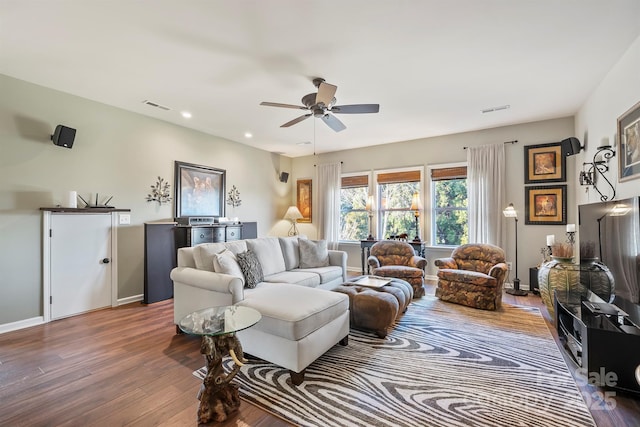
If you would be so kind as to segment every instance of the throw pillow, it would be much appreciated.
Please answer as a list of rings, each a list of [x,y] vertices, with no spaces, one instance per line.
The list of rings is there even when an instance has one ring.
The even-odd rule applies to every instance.
[[[249,250],[245,252],[236,254],[236,256],[239,266],[245,278],[245,287],[250,288],[255,288],[257,284],[263,281],[264,277],[262,268],[257,256],[253,251]]]
[[[241,278],[244,284],[244,275],[237,262],[236,257],[230,250],[226,249],[219,253],[213,255],[213,260],[214,270],[219,273],[232,275]]]
[[[328,266],[329,264],[329,257],[326,240],[317,241],[304,239],[299,239],[300,263],[300,268],[312,268]]]

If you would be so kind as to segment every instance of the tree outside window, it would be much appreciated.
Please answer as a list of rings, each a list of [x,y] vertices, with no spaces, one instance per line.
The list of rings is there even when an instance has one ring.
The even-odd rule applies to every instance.
[[[459,168],[445,168],[432,171],[432,245],[437,246],[456,246],[468,243],[468,207],[467,190],[466,167]]]
[[[366,203],[369,191],[368,184],[368,176],[358,176],[354,177],[343,177],[340,195],[341,199],[340,216],[340,241],[357,241],[366,239],[369,233],[369,218],[366,209]]]
[[[392,183],[378,184],[378,188],[379,212],[378,216],[382,238],[388,238],[392,236],[397,236],[401,234],[406,234],[409,236],[415,235],[415,218],[414,213],[411,209],[411,205],[413,194],[420,191],[420,182],[398,182]]]

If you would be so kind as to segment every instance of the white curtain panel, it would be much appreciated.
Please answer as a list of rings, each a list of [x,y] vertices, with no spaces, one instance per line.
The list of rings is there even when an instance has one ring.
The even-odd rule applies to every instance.
[[[505,235],[503,216],[502,212],[505,207],[505,151],[504,144],[499,144],[468,148],[467,158],[468,164],[467,179],[468,185],[469,243],[488,243],[505,248]]]
[[[340,200],[341,178],[341,163],[318,164],[317,170],[319,218],[318,230],[320,239],[325,239],[328,243],[328,249],[338,249],[340,230]]]

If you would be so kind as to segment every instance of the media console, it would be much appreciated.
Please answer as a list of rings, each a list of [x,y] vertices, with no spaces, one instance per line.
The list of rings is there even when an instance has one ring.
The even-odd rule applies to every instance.
[[[572,359],[583,371],[590,383],[600,386],[620,389],[640,393],[640,307],[617,296],[613,304],[607,303],[588,290],[586,294],[564,291],[556,291],[554,295],[555,319],[559,337]]]

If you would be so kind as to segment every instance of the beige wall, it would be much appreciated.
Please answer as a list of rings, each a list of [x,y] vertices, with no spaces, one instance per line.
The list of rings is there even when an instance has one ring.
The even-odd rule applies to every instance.
[[[136,296],[143,294],[143,222],[173,218],[173,203],[161,206],[144,200],[159,175],[169,181],[173,192],[173,169],[175,160],[227,169],[227,188],[235,185],[241,193],[242,205],[232,214],[246,221],[258,221],[259,235],[286,234],[287,224],[281,219],[291,198],[292,179],[286,185],[277,179],[277,172],[291,169],[291,159],[174,125],[0,75],[0,274],[0,325],[42,316],[41,221],[40,207],[60,205],[67,191],[74,190],[86,198],[96,193],[113,196],[111,203],[117,207],[131,209],[131,226],[119,226],[118,235],[119,282],[118,299]],[[72,150],[55,146],[49,139],[57,123],[78,129]]]

